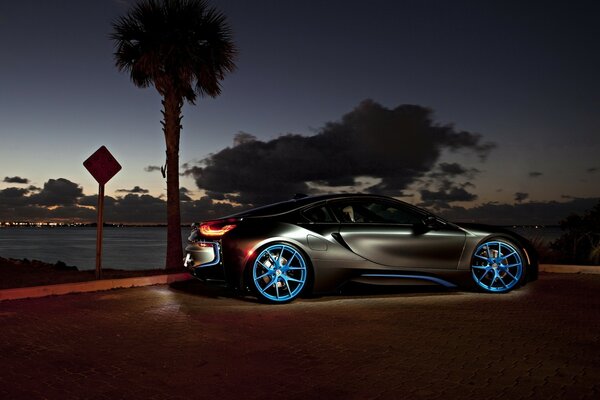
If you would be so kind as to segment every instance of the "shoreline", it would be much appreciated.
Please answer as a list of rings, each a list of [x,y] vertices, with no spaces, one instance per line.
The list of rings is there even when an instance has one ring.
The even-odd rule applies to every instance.
[[[53,264],[37,260],[6,258],[0,257],[0,289],[8,289],[50,285],[66,283],[74,283],[91,281],[95,281],[95,270],[80,270],[74,266],[68,266],[63,261],[58,261]],[[102,269],[102,280],[116,279],[162,275],[172,273],[184,272],[183,266],[181,270],[167,271],[163,269],[127,270],[107,268]]]

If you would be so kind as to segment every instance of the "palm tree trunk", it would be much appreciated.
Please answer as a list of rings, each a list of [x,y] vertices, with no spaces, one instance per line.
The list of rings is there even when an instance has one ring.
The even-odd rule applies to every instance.
[[[166,269],[178,269],[182,267],[183,257],[181,230],[180,201],[179,174],[179,145],[180,139],[182,99],[172,92],[165,94],[163,102],[163,114],[164,118],[163,129],[165,136],[167,160],[167,242]]]

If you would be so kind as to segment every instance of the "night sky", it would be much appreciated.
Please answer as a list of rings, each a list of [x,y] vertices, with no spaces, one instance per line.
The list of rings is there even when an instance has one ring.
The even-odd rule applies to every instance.
[[[580,212],[598,202],[600,188],[600,1],[278,1],[214,0],[210,3],[227,15],[239,52],[237,71],[225,79],[221,97],[199,99],[196,106],[185,105],[181,149],[184,222],[235,210],[229,203],[255,204],[286,199],[297,191],[368,191],[388,194],[455,219],[502,223],[555,223],[571,211]],[[165,146],[160,124],[160,98],[154,88],[138,89],[114,67],[111,22],[128,11],[132,0],[3,1],[0,7],[0,147],[0,220],[93,220],[97,185],[81,163],[101,145],[106,145],[124,168],[107,186],[107,220],[118,222],[164,222],[166,184],[156,167],[164,164]],[[413,134],[403,131],[405,114],[427,116],[436,129]],[[378,144],[364,151],[366,137]]]

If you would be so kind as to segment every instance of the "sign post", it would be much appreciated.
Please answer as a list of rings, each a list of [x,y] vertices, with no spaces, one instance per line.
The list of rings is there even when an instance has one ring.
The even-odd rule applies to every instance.
[[[89,171],[99,184],[99,189],[97,210],[98,214],[97,225],[96,254],[96,279],[102,279],[101,261],[102,255],[102,241],[104,218],[103,219],[104,199],[104,191],[105,185],[115,174],[121,170],[121,166],[105,146],[101,146],[98,150],[89,157],[83,164],[85,168]]]

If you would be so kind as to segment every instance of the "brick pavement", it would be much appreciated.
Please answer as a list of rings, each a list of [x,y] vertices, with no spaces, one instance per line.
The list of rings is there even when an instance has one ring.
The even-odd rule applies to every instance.
[[[135,398],[156,399],[456,399],[600,399],[600,275],[542,274],[539,281],[506,295],[489,295],[456,291],[405,288],[393,291],[354,292],[346,296],[329,296],[300,300],[284,306],[271,306],[229,296],[224,292],[202,288],[197,282],[24,300],[0,302],[0,399],[108,399]]]

